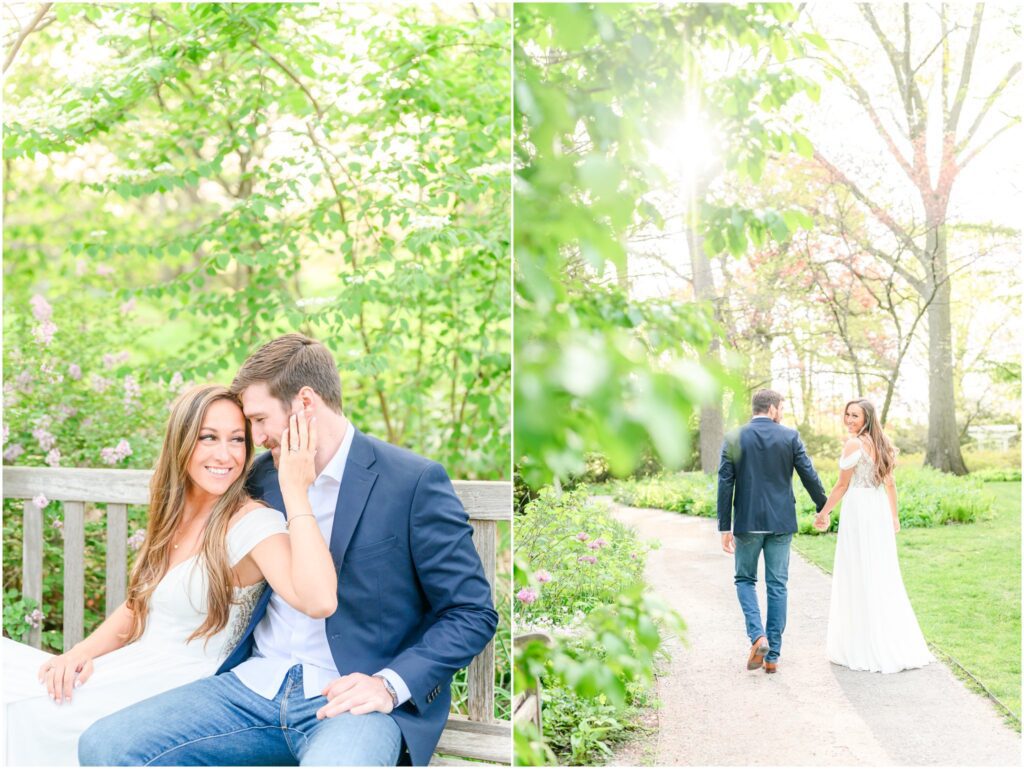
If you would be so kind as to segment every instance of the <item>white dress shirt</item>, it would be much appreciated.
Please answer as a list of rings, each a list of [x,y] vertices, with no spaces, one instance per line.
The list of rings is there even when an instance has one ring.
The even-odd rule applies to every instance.
[[[254,630],[254,646],[252,656],[232,669],[242,683],[255,693],[269,700],[274,699],[290,669],[298,663],[302,666],[305,699],[319,696],[325,686],[340,676],[327,639],[325,619],[314,619],[291,607],[279,593],[273,593],[265,614]],[[330,543],[339,492],[355,429],[349,421],[342,444],[309,488],[308,498],[325,543]],[[400,704],[410,698],[410,693],[404,681],[393,671],[386,669],[377,673],[384,676],[398,693]]]

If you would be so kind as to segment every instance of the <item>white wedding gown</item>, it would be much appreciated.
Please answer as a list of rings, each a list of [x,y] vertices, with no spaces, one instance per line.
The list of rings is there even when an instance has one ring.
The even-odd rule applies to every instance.
[[[884,487],[873,482],[874,462],[863,450],[859,449],[839,461],[840,470],[855,467],[850,485],[843,499],[834,564],[827,636],[827,652],[830,660],[853,670],[893,673],[906,669],[922,667],[935,660],[928,648],[905,590],[898,561],[890,506]]]
[[[144,634],[135,642],[95,659],[93,675],[79,688],[75,689],[70,703],[58,705],[51,700],[37,678],[38,668],[52,655],[4,637],[3,642],[4,700],[6,715],[6,766],[76,766],[78,738],[94,722],[127,706],[214,673],[223,659],[240,639],[265,583],[236,589],[227,627],[207,640],[186,641],[206,616],[206,575],[198,556],[193,556],[170,569],[153,592]],[[264,507],[247,513],[226,533],[229,561],[233,567],[257,544],[272,535],[287,532],[282,514]]]

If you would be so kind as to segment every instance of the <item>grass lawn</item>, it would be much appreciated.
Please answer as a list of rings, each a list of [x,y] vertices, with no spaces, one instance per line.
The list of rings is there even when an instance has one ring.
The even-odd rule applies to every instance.
[[[986,487],[997,499],[993,515],[974,524],[904,529],[898,535],[899,558],[904,581],[925,637],[938,651],[954,658],[1015,714],[1019,729],[1021,709],[1021,482],[988,483]],[[837,536],[830,534],[826,536],[805,535],[794,537],[794,547],[808,559],[831,573]]]

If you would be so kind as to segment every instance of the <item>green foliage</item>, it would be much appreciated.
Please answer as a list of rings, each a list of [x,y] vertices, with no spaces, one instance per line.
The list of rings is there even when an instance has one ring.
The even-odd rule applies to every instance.
[[[587,614],[600,605],[615,600],[622,586],[641,581],[648,546],[640,542],[631,530],[611,517],[603,505],[590,501],[583,490],[560,494],[547,487],[515,520],[517,557],[530,565],[539,595],[534,602],[517,602],[517,621],[534,625],[539,621],[561,625],[571,622],[576,614]],[[542,581],[538,581],[537,574],[543,574]]]
[[[694,102],[723,106],[716,118],[728,140],[726,168],[743,180],[758,178],[768,152],[809,151],[807,139],[768,117],[800,92],[816,93],[816,87],[782,65],[789,57],[803,53],[805,40],[790,31],[796,12],[789,4],[576,5],[523,3],[515,5],[516,259],[516,408],[515,436],[524,481],[535,489],[555,477],[563,480],[583,474],[585,452],[602,451],[615,475],[629,474],[651,447],[669,470],[681,467],[689,455],[688,419],[698,405],[717,401],[727,389],[742,389],[724,368],[701,355],[719,332],[708,306],[670,301],[637,301],[630,297],[627,242],[630,231],[638,225],[665,223],[647,195],[668,180],[649,148],[663,139],[683,105]],[[749,242],[788,238],[795,229],[810,224],[803,211],[748,210],[730,200],[709,201],[699,224],[711,249],[741,253]],[[761,55],[767,42],[774,58],[719,81],[706,81],[700,68],[701,54],[710,50]]]
[[[929,527],[953,523],[971,523],[991,513],[993,497],[984,490],[982,480],[975,476],[957,477],[924,467],[901,468],[897,471],[898,509],[902,527]],[[614,482],[611,486],[611,492],[617,501],[630,506],[657,508],[691,515],[717,517],[717,481],[715,477],[697,473],[680,473],[641,479],[630,479]],[[816,507],[798,481],[794,479],[798,531],[802,534],[814,535],[820,533],[812,527]],[[824,471],[819,474],[826,490],[833,486],[837,478],[836,471]],[[837,531],[842,511],[841,504],[838,511],[833,513],[830,531]]]
[[[1021,471],[1018,466],[1017,468],[987,468],[970,473],[971,477],[980,480],[985,483],[998,482],[1021,481]]]
[[[613,746],[630,738],[636,731],[634,721],[640,709],[650,704],[651,685],[642,681],[634,681],[626,686],[626,707],[620,710],[603,695],[592,698],[581,697],[571,690],[557,684],[544,691],[544,738],[562,765],[589,766],[605,763],[612,755]]]
[[[54,20],[30,34],[5,78],[4,450],[6,464],[150,468],[158,450],[170,400],[190,381],[229,381],[248,352],[281,332],[302,331],[324,341],[339,363],[345,411],[361,429],[442,462],[453,478],[506,478],[510,460],[509,30],[508,10],[324,7],[308,4],[65,4],[53,6]],[[43,643],[60,650],[63,613],[61,504],[45,507]],[[20,567],[22,538],[20,502],[5,501],[5,629],[14,638],[26,633]],[[102,621],[106,542],[101,509],[86,510],[86,633]],[[507,718],[510,707],[510,598],[500,588],[495,715]],[[129,534],[145,527],[144,510],[129,510]],[[45,320],[32,308],[41,298],[53,307]],[[464,707],[464,674],[454,699]]]
[[[340,364],[346,411],[362,429],[441,461],[456,478],[501,478],[509,467],[510,329],[508,44],[509,20],[499,16],[431,13],[408,6],[374,14],[302,4],[210,4],[195,5],[60,5],[54,22],[29,36],[5,84],[6,240],[11,268],[5,274],[5,322],[22,311],[30,295],[42,293],[56,306],[77,297],[90,317],[111,316],[129,295],[139,303],[132,321],[132,360],[166,380],[177,370],[187,378],[229,380],[237,364],[258,344],[283,331],[304,331],[326,342]],[[84,53],[96,60],[71,76],[45,63]],[[62,327],[75,358],[87,349]]]
[[[515,724],[516,764],[587,763],[608,754],[610,744],[630,728],[630,708],[638,703],[653,681],[654,665],[668,635],[681,635],[685,628],[681,618],[644,590],[643,563],[647,549],[630,530],[612,519],[604,507],[589,501],[582,489],[561,495],[544,488],[516,519],[515,625],[520,635],[529,627],[552,633],[552,645],[534,639],[515,647],[515,688],[519,692],[543,682],[545,710],[545,734],[540,736],[530,724]]]

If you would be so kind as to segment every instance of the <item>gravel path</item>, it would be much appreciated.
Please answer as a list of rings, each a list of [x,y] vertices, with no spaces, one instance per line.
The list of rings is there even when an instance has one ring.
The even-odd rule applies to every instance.
[[[642,539],[658,539],[662,547],[648,556],[647,575],[654,591],[681,613],[688,625],[686,644],[675,644],[667,671],[658,679],[658,731],[656,748],[648,745],[641,762],[656,765],[754,765],[787,766],[806,765],[889,766],[894,765],[1021,766],[1021,736],[1004,724],[989,702],[969,690],[941,663],[893,675],[854,672],[828,662],[824,651],[831,578],[793,552],[790,567],[788,621],[777,675],[744,669],[749,646],[732,581],[732,558],[721,550],[716,521],[654,510],[622,507],[608,501],[616,518],[636,528]],[[763,563],[758,588],[764,613]]]

